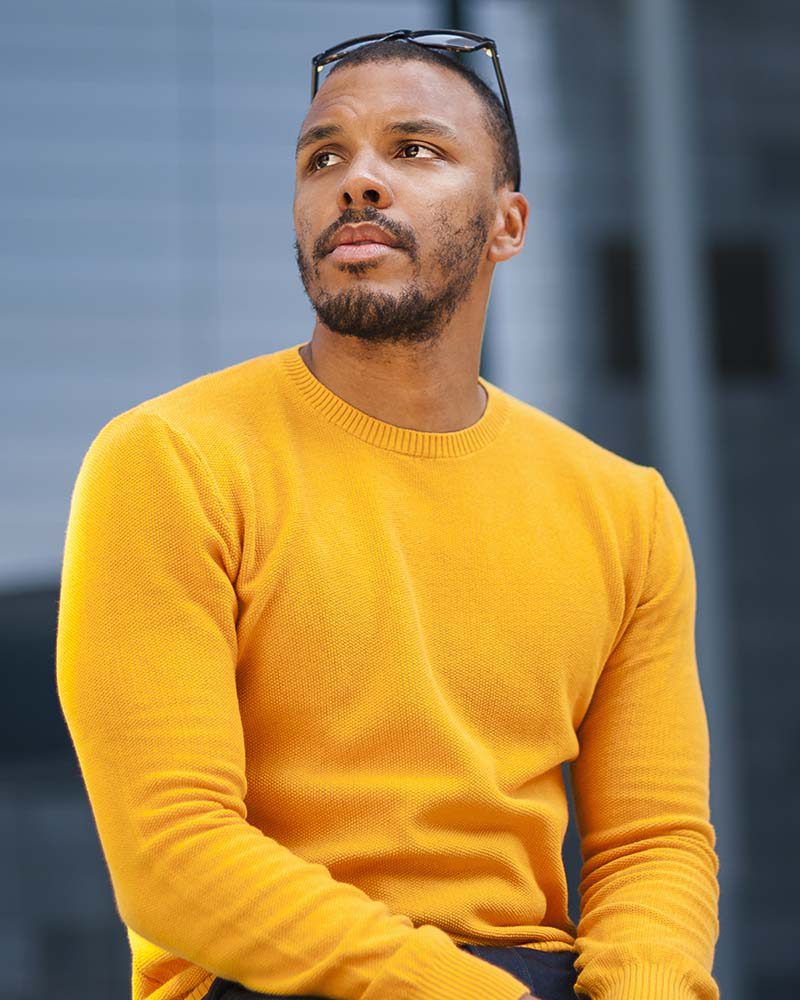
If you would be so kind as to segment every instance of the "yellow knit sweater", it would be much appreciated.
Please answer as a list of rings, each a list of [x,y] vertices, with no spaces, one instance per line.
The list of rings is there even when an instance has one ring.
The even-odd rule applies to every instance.
[[[296,345],[205,375],[114,416],[92,440],[75,482],[65,540],[56,650],[57,691],[81,769],[118,908],[132,947],[132,1000],[200,1000],[216,975],[268,994],[313,994],[338,1000],[519,1000],[526,983],[457,946],[458,942],[574,951],[578,995],[596,1000],[717,1000],[720,991],[710,973],[718,931],[718,860],[709,810],[709,741],[694,648],[695,578],[689,539],[675,499],[657,469],[629,461],[484,379],[488,408],[470,428],[440,434],[398,427],[363,413],[323,385],[305,365]],[[569,814],[560,765],[569,760],[583,855],[580,921],[570,921],[561,849]]]

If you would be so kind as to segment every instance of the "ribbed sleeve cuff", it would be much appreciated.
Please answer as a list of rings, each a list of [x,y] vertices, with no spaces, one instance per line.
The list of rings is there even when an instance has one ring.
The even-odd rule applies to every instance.
[[[700,994],[687,980],[687,973],[667,966],[651,965],[635,965],[616,971],[603,978],[602,986],[598,985],[592,994],[593,1000],[699,1000]],[[718,990],[713,1000],[718,1000],[719,996]],[[704,992],[703,997],[709,996]]]
[[[528,986],[509,973],[460,948],[440,928],[426,924],[420,926],[399,949],[362,995],[361,1000],[381,1000],[392,996],[415,1000],[453,1000],[457,998],[480,997],[484,1000],[517,1000],[530,990]]]

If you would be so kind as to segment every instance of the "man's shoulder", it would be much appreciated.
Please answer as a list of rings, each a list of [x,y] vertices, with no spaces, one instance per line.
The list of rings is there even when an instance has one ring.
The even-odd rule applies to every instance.
[[[517,417],[516,425],[518,446],[517,461],[523,463],[532,480],[532,488],[565,519],[573,517],[589,526],[593,534],[622,553],[630,554],[646,546],[651,533],[657,502],[658,471],[653,467],[633,460],[602,444],[566,421],[536,406],[512,397],[511,406]]]
[[[277,425],[270,412],[278,407],[280,359],[287,349],[281,349],[271,353],[255,356],[222,368],[205,373],[143,400],[113,416],[102,429],[114,428],[119,434],[129,427],[146,424],[155,418],[189,441],[201,452],[211,454],[242,449],[263,428]]]
[[[516,417],[520,443],[530,450],[532,459],[544,464],[539,467],[551,470],[558,477],[567,476],[585,485],[592,484],[598,488],[609,487],[616,492],[629,490],[650,492],[652,488],[652,468],[611,449],[570,423],[539,407],[509,395],[509,404]]]
[[[160,473],[171,477],[178,469],[174,458],[182,456],[205,481],[213,485],[231,523],[238,522],[242,490],[248,490],[253,477],[253,461],[263,461],[264,451],[280,453],[284,436],[285,414],[283,407],[279,365],[285,349],[251,358],[199,376],[146,399],[112,416],[93,437],[83,461],[99,474],[113,474],[123,466],[138,464],[130,461],[131,456],[150,457],[153,486]]]
[[[193,431],[201,435],[208,428],[233,428],[269,408],[274,397],[275,381],[281,350],[252,357],[228,366],[200,375],[163,392],[143,400],[127,412],[155,414],[176,427],[189,433]]]

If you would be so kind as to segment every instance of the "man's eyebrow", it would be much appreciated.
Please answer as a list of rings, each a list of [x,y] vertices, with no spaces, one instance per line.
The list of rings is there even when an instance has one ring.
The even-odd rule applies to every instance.
[[[393,122],[383,130],[388,134],[412,133],[419,135],[429,135],[454,140],[458,138],[457,132],[449,126],[431,119],[422,118]],[[343,126],[336,124],[314,126],[306,131],[298,140],[296,148],[296,158],[308,146],[344,132]]]

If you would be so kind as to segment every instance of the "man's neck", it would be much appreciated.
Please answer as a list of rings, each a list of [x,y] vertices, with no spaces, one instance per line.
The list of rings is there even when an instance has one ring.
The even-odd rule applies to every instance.
[[[299,352],[304,362],[314,376],[331,391],[351,405],[375,418],[399,427],[428,432],[450,432],[468,428],[480,420],[488,403],[487,393],[477,380],[478,373],[443,351],[438,351],[438,359],[428,357],[421,365],[418,357],[395,349],[393,344],[380,354],[373,351],[370,356],[346,346],[342,337],[334,344],[315,335]]]

